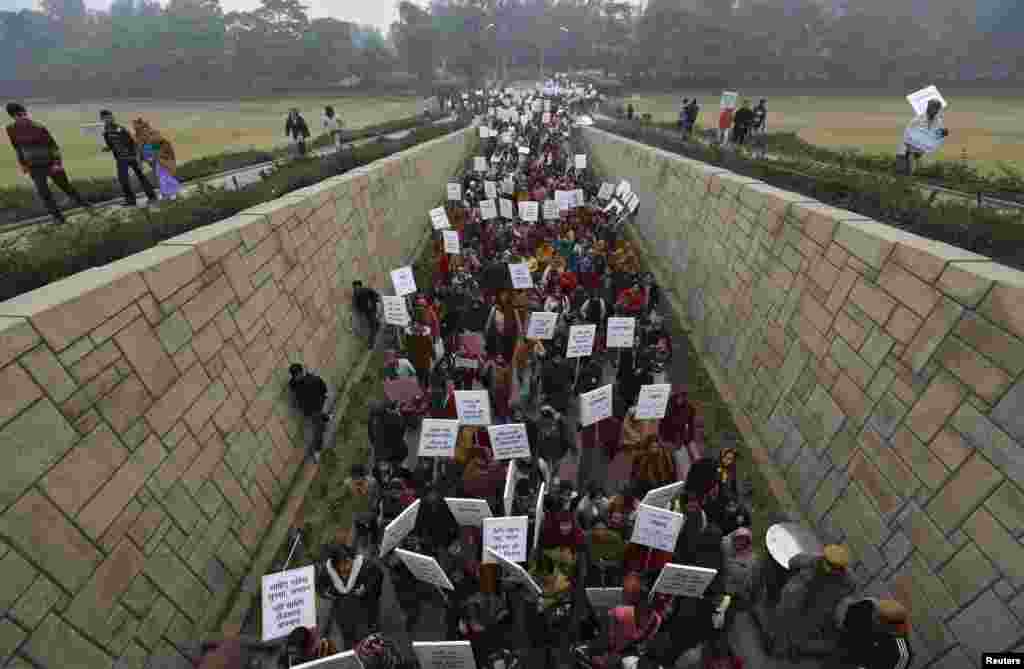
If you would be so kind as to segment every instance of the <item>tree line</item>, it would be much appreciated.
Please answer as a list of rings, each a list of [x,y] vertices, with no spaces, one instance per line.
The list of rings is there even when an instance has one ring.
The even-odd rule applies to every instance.
[[[379,86],[415,83],[425,92],[439,79],[456,78],[473,84],[514,71],[596,70],[633,84],[659,86],[714,82],[760,81],[770,85],[801,82],[876,85],[958,81],[1009,82],[1024,78],[1024,4],[1010,0],[986,0],[973,10],[954,0],[862,2],[827,0],[649,0],[644,7],[617,0],[432,0],[428,3],[398,2],[399,17],[386,36],[378,29],[328,18],[312,19],[300,0],[263,0],[253,12],[223,12],[218,0],[169,0],[165,7],[154,0],[115,0],[108,12],[87,11],[83,0],[42,0],[41,11],[0,12],[0,86],[14,94],[38,96],[246,94],[285,89],[334,87],[345,82]]]

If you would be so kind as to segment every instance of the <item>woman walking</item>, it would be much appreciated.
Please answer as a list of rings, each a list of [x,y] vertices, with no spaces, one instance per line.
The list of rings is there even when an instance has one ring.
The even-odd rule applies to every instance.
[[[141,160],[150,164],[157,179],[162,199],[173,200],[177,198],[181,188],[180,183],[175,176],[176,168],[176,160],[173,145],[145,120],[140,118],[133,121],[133,126],[139,147]]]

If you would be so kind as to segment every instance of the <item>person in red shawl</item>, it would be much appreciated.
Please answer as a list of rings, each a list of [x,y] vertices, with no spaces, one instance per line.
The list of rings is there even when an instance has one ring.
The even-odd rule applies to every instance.
[[[616,307],[619,312],[627,315],[637,317],[641,315],[644,309],[646,302],[646,294],[637,281],[632,286],[622,291],[617,298],[616,303]]]
[[[694,440],[696,413],[688,398],[688,393],[686,387],[679,385],[674,385],[671,394],[665,416],[659,424],[659,439],[667,446],[676,449],[689,445]]]
[[[578,285],[578,279],[576,274],[571,271],[567,270],[562,272],[559,278],[559,286],[563,295],[571,295],[576,289]]]

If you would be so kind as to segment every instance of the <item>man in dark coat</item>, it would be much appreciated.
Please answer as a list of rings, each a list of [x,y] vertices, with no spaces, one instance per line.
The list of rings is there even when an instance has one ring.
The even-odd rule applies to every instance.
[[[100,119],[105,123],[103,136],[106,146],[104,150],[112,153],[116,163],[118,179],[125,197],[125,206],[132,207],[136,206],[136,195],[130,180],[130,172],[134,172],[148,198],[148,202],[154,202],[158,199],[153,187],[145,175],[139,161],[138,150],[134,139],[129,131],[123,126],[116,123],[112,112],[103,109],[100,113]]]
[[[379,564],[369,557],[355,554],[350,547],[342,545],[332,548],[326,561],[318,566],[318,590],[332,601],[331,615],[325,626],[325,634],[329,631],[332,624],[337,625],[343,637],[343,650],[347,650],[378,628],[383,579],[383,572]]]
[[[408,447],[405,442],[406,424],[404,418],[393,402],[384,402],[371,407],[368,423],[368,436],[373,450],[374,460],[387,462],[396,466],[408,456]]]
[[[306,153],[306,141],[310,136],[310,132],[307,124],[305,120],[301,115],[298,109],[292,108],[286,121],[285,131],[285,135],[297,143],[299,156],[304,156]]]
[[[305,369],[301,364],[296,363],[289,366],[290,379],[288,385],[294,402],[303,414],[313,422],[314,431],[311,449],[314,460],[319,460],[319,453],[323,446],[324,433],[331,416],[325,412],[325,404],[328,393],[327,385],[319,376]]]
[[[379,307],[381,300],[379,293],[371,288],[363,286],[362,281],[357,280],[352,283],[354,315],[358,315],[361,321],[368,331],[368,343],[371,350],[375,348],[377,334],[380,328]]]

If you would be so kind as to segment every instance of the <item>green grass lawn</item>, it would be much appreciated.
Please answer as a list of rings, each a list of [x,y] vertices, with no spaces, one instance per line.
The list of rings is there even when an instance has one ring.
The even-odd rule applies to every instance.
[[[267,149],[286,144],[284,126],[288,110],[294,106],[300,109],[314,136],[320,133],[323,107],[330,104],[351,129],[414,115],[422,109],[421,99],[414,97],[379,97],[357,96],[331,98],[295,97],[213,101],[104,100],[73,104],[27,104],[31,116],[48,127],[62,149],[65,165],[72,179],[86,177],[113,176],[115,172],[110,155],[102,152],[98,139],[81,133],[81,125],[98,122],[98,112],[104,108],[112,110],[120,123],[129,127],[133,119],[143,117],[163,133],[173,144],[179,164],[192,159],[224,152],[254,148]],[[30,185],[28,179],[20,174],[11,149],[7,159],[0,161],[0,186]]]
[[[769,111],[768,128],[769,132],[794,131],[810,143],[833,148],[855,148],[866,152],[893,155],[900,144],[904,127],[914,113],[902,95],[862,95],[823,91],[818,95],[777,91],[739,88],[741,99],[749,97],[755,105],[760,98],[767,98]],[[987,171],[994,170],[1000,160],[1024,171],[1024,95],[994,95],[942,91],[950,106],[944,116],[951,134],[945,145],[934,157],[945,160],[959,160],[965,150],[969,162]],[[626,100],[633,102],[638,114],[651,113],[654,121],[676,121],[681,98],[697,96],[702,111],[697,123],[705,127],[717,127],[720,91],[679,90],[665,93],[633,95]]]

